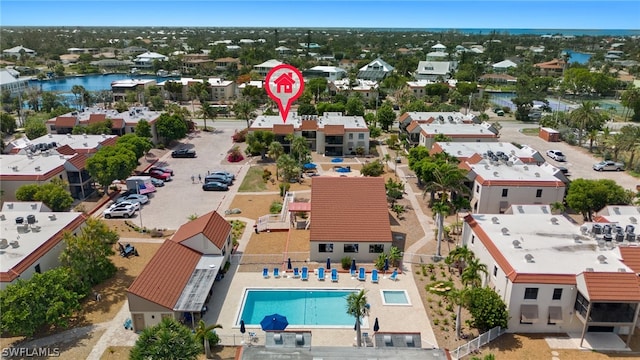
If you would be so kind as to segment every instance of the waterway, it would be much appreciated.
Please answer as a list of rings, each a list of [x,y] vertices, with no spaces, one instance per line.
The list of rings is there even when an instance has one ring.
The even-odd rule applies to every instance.
[[[88,91],[96,91],[111,90],[111,84],[113,81],[130,79],[155,79],[157,83],[176,78],[166,77],[159,77],[152,75],[111,74],[98,74],[94,75],[74,76],[48,80],[30,80],[28,85],[38,87],[43,91],[52,91],[64,94],[71,94],[71,90],[75,84],[82,86]]]
[[[569,64],[577,63],[580,64],[584,65],[588,63],[593,54],[587,53],[577,52],[572,50],[566,49],[564,49],[563,52],[569,55]]]

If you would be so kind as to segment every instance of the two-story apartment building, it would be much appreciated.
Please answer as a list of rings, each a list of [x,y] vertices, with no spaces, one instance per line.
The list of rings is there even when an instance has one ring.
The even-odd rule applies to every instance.
[[[294,112],[290,112],[285,124],[279,115],[271,116],[259,115],[249,127],[250,132],[261,130],[274,132],[277,141],[282,142],[286,152],[289,148],[285,136],[292,134],[302,136],[306,139],[311,151],[331,156],[355,155],[360,150],[367,155],[369,151],[369,130],[363,117],[357,116],[345,116],[340,113],[327,112],[320,116],[311,115],[301,116]]]
[[[84,224],[86,218],[81,212],[53,212],[41,203],[37,202],[17,202],[5,201],[0,216],[0,223],[3,229],[0,241],[0,289],[5,289],[7,285],[15,283],[18,279],[27,280],[31,278],[34,273],[40,273],[60,266],[59,257],[65,245],[63,239],[65,232],[77,234]]]
[[[136,93],[137,96],[142,96],[145,89],[151,86],[156,86],[157,84],[156,80],[152,79],[127,79],[123,80],[117,80],[112,82],[111,86],[113,101],[116,102],[126,99],[126,96],[128,92]],[[142,103],[142,97],[137,100]]]
[[[314,177],[312,181],[311,204],[310,251],[310,260],[324,262],[328,257],[333,262],[340,262],[343,257],[348,256],[360,262],[373,262],[382,253],[388,252],[393,240],[390,226],[384,179],[376,177]]]
[[[469,171],[467,177],[472,183],[470,206],[474,213],[489,214],[503,213],[514,204],[532,204],[547,205],[563,201],[566,189],[565,181],[555,175],[560,173],[554,166],[541,166],[530,164],[525,164],[519,161],[514,157],[505,160],[482,159],[474,164],[469,160],[460,164],[460,167]]]
[[[379,94],[379,86],[378,82],[371,80],[356,79],[353,83],[347,78],[342,79],[329,82],[328,86],[329,90],[332,94],[342,93],[347,95],[352,94],[358,94],[366,101],[373,99]]]
[[[185,74],[193,74],[202,71],[210,70],[215,67],[215,63],[213,59],[210,59],[208,54],[185,54],[182,59],[182,72]]]
[[[181,226],[169,240],[165,241],[144,269],[127,290],[127,295],[134,331],[140,331],[147,327],[158,324],[163,318],[168,317],[181,321],[194,328],[213,294],[214,282],[220,271],[225,265],[232,251],[231,226],[224,218],[213,211]]]
[[[519,147],[507,142],[436,142],[430,150],[430,154],[435,154],[444,152],[459,159],[461,163],[466,161],[477,162],[470,160],[475,156],[480,156],[480,158],[488,158],[493,155],[498,156],[506,155],[510,157],[514,157],[525,164],[530,164],[539,165],[545,162],[545,158],[538,151],[527,145],[523,145]]]
[[[564,217],[552,215],[549,205],[513,205],[508,214],[489,215],[485,214],[474,214],[466,216],[461,240],[489,270],[483,284],[493,289],[505,302],[510,315],[507,331],[525,333],[571,333],[580,334],[580,346],[586,347],[590,339],[599,337],[611,346],[621,339],[613,334],[627,335],[627,346],[636,325],[640,308],[640,283],[637,274],[640,270],[640,247],[633,246],[637,241],[635,235],[633,240],[612,241],[599,224],[576,225]]]
[[[412,122],[407,128],[410,140],[415,140],[418,133],[417,145],[422,145],[429,149],[437,142],[439,136],[445,136],[451,142],[498,142],[498,131],[490,123],[472,124],[451,122],[447,123],[436,122],[426,123]]]

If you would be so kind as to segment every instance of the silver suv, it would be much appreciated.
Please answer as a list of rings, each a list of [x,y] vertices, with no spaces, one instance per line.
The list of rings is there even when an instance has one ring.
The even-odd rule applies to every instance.
[[[116,204],[103,211],[103,214],[106,219],[109,219],[113,217],[120,217],[129,218],[135,213],[136,209],[135,205],[131,204],[125,204],[119,203],[121,204]]]
[[[593,169],[597,171],[620,171],[624,170],[624,165],[623,163],[611,161],[607,161],[603,161],[599,163],[597,163],[593,165]]]

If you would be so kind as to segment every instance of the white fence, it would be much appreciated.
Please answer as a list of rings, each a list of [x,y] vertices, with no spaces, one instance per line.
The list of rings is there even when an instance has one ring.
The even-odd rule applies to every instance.
[[[479,350],[483,346],[488,343],[494,340],[506,332],[506,329],[504,329],[499,326],[497,326],[484,333],[480,335],[476,338],[463,345],[462,345],[450,352],[453,359],[461,359],[461,358]]]

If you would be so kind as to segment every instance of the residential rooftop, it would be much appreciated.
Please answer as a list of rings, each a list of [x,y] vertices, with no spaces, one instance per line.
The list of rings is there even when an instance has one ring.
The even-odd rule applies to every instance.
[[[501,152],[510,156],[515,157],[526,163],[535,162],[545,162],[544,157],[536,150],[526,145],[519,148],[511,143],[505,142],[438,142],[433,145],[431,153],[445,152],[450,155],[459,158],[469,158],[476,154],[484,155],[490,151],[494,153]]]
[[[114,144],[117,138],[117,135],[108,135],[104,134],[100,135],[89,135],[85,134],[83,135],[61,134],[48,134],[32,140],[28,140],[17,147],[16,148],[25,150],[39,144],[50,144],[55,143],[55,147],[59,147],[67,145],[80,153],[86,153],[95,150],[101,146]]]
[[[468,168],[477,175],[477,181],[489,185],[497,185],[508,182],[529,183],[535,184],[538,186],[547,186],[564,187],[564,183],[548,170],[537,165],[517,163],[512,161],[505,163],[497,163],[486,160],[474,164],[467,163]]]
[[[0,155],[0,161],[3,165],[0,168],[0,181],[15,180],[14,177],[18,176],[22,178],[27,176],[35,181],[42,181],[48,179],[63,170],[66,162],[71,156],[60,155],[54,150],[50,150],[50,153],[44,152],[40,154],[29,155],[25,154],[4,155]]]
[[[21,206],[14,209],[4,209],[0,214],[0,226],[2,226],[2,239],[6,239],[9,244],[17,240],[17,246],[11,245],[4,249],[0,250],[0,270],[3,282],[8,282],[19,275],[22,271],[15,271],[27,269],[31,264],[24,264],[25,269],[21,269],[20,263],[32,255],[34,262],[45,253],[44,248],[50,249],[62,241],[62,235],[65,230],[72,230],[78,227],[84,220],[83,214],[79,212],[39,212],[35,209],[24,211]],[[29,215],[35,216],[35,223],[31,225],[27,224]],[[22,225],[17,224],[17,218],[22,218]]]
[[[425,134],[427,136],[435,136],[439,134],[442,134],[456,138],[470,136],[476,136],[495,137],[496,135],[490,128],[490,124],[466,124],[454,122],[452,123],[432,123],[420,124],[421,133]]]
[[[345,116],[341,113],[333,112],[326,112],[321,116],[316,116],[312,115],[306,116],[302,116],[293,111],[288,113],[287,121],[283,124],[292,125],[295,129],[299,129],[304,121],[315,121],[320,129],[328,125],[343,125],[345,129],[369,130],[362,116]],[[260,115],[255,119],[250,128],[253,130],[261,130],[272,129],[276,125],[280,125],[284,123],[280,115]]]

